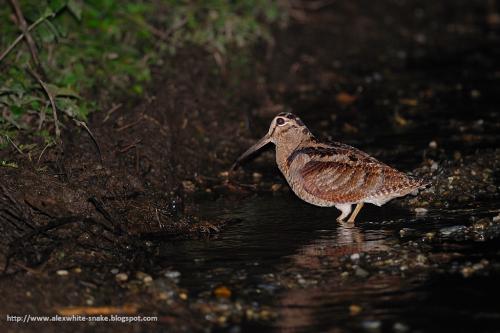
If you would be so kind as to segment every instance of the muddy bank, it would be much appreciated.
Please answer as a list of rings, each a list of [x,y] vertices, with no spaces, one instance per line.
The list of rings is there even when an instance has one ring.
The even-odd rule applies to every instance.
[[[175,71],[159,72],[150,97],[136,106],[122,106],[93,116],[90,124],[102,150],[102,163],[90,138],[73,128],[66,128],[62,147],[33,152],[33,156],[19,156],[13,151],[2,151],[2,158],[15,162],[19,168],[1,168],[0,215],[2,219],[1,264],[4,269],[2,276],[2,299],[8,300],[1,313],[41,312],[53,314],[57,306],[78,304],[90,306],[94,304],[119,305],[124,303],[141,304],[168,303],[170,315],[186,319],[185,297],[175,283],[156,279],[151,291],[153,298],[129,290],[129,281],[135,281],[143,292],[144,284],[138,266],[146,265],[155,251],[144,237],[153,235],[164,240],[205,237],[217,232],[229,221],[215,218],[208,220],[191,212],[189,197],[196,191],[209,192],[206,182],[224,183],[225,178],[217,176],[230,162],[243,136],[238,114],[229,115],[227,103],[231,88],[212,69],[216,65],[210,55],[196,50],[187,50],[170,64]]]
[[[498,113],[498,27],[491,19],[491,10],[480,1],[421,5],[418,1],[332,3],[318,9],[296,8],[289,29],[275,32],[276,45],[256,49],[252,65],[222,75],[212,70],[216,65],[210,55],[187,49],[172,61],[170,69],[158,69],[148,97],[138,105],[110,109],[91,118],[91,127],[102,148],[102,164],[90,139],[66,129],[63,147],[25,157],[2,152],[20,168],[0,168],[1,253],[0,266],[8,266],[1,278],[2,313],[54,313],[69,306],[135,306],[133,312],[159,316],[161,327],[176,331],[209,330],[214,327],[237,330],[280,327],[305,327],[322,315],[316,308],[307,320],[294,322],[293,304],[312,304],[327,284],[341,288],[340,300],[342,329],[376,329],[371,309],[378,309],[369,297],[348,305],[357,287],[370,289],[370,283],[381,277],[383,284],[402,290],[413,283],[407,276],[426,277],[444,272],[464,277],[497,273],[494,243],[499,234],[493,201],[498,199],[499,127]],[[277,113],[288,109],[300,115],[318,137],[331,138],[357,146],[393,166],[422,175],[435,176],[435,184],[419,196],[397,201],[380,210],[372,207],[361,213],[358,228],[349,232],[332,223],[337,213],[304,206],[294,198],[274,164],[272,150],[265,152],[236,172],[230,183],[225,173],[236,157],[267,130],[269,120]],[[473,259],[456,265],[453,253],[442,254],[439,250],[463,241],[477,241],[489,238],[490,257],[482,261],[480,248]],[[221,201],[225,208],[208,215],[202,204]],[[423,208],[425,229],[415,225],[414,208]],[[463,220],[463,228],[447,229],[459,223],[441,221],[446,214]],[[452,209],[484,209],[482,212],[457,215]],[[372,230],[381,230],[385,240],[370,239]],[[342,237],[322,238],[322,230],[335,234],[337,230]],[[401,327],[419,327],[418,323],[394,321]],[[140,332],[145,326],[135,325],[126,328]],[[368,313],[359,321],[350,314]],[[179,240],[210,238],[209,242]],[[255,276],[251,267],[263,267]],[[325,329],[336,325],[325,321]],[[243,208],[245,213],[229,214]],[[285,239],[277,242],[277,232]],[[396,220],[394,211],[403,212]]]

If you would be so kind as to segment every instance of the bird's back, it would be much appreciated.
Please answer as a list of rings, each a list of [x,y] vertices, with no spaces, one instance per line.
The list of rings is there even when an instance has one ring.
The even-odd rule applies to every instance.
[[[393,198],[405,195],[424,185],[425,181],[407,175],[381,162],[362,151],[348,145],[336,142],[321,142],[312,137],[311,142],[303,142],[285,158],[278,159],[278,165],[296,194],[307,202],[321,206],[332,206],[336,204],[366,202],[381,205]]]

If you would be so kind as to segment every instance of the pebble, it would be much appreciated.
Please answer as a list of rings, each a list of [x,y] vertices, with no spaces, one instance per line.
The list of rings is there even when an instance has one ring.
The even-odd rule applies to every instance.
[[[443,228],[439,230],[440,234],[444,236],[448,236],[452,234],[453,233],[461,231],[465,229],[466,227],[462,225],[457,225],[459,226],[452,226]]]
[[[393,326],[393,330],[396,332],[401,332],[401,333],[410,331],[409,330],[409,327],[406,325],[400,322],[395,322]]]
[[[379,330],[381,326],[381,321],[375,320],[367,320],[362,322],[362,327],[367,330]]]
[[[355,253],[351,255],[350,258],[352,261],[356,261],[360,259],[360,255],[359,253]]]
[[[252,175],[253,179],[255,182],[259,182],[262,178],[263,175],[261,173],[255,172]]]
[[[422,207],[418,207],[414,209],[415,213],[418,215],[423,215],[427,214],[428,210],[428,209]]]
[[[472,98],[479,98],[481,96],[481,92],[479,90],[475,89],[474,89],[472,90],[471,90],[470,94]]]
[[[196,187],[194,183],[193,182],[188,180],[185,180],[181,182],[184,190],[185,191],[189,193],[192,193],[196,191]]]
[[[164,273],[164,276],[173,280],[177,280],[179,277],[180,279],[181,273],[177,271],[168,271]]]
[[[436,141],[432,140],[434,141],[429,142],[429,148],[433,149],[437,149],[438,146]]]
[[[500,222],[500,214],[496,215],[498,216],[493,217],[492,221],[495,222]]]
[[[369,275],[368,271],[365,270],[359,267],[357,269],[356,267],[355,274],[356,276],[364,278],[368,277]]]
[[[112,268],[110,272],[115,275],[119,273],[119,270],[115,268]]]
[[[66,276],[70,273],[66,270],[58,270],[56,273],[57,275],[62,276]]]
[[[152,281],[152,277],[148,274],[140,271],[138,272],[136,272],[135,277],[139,280],[146,282],[146,280]]]
[[[119,282],[124,282],[128,280],[128,275],[125,273],[119,273],[115,275],[115,279]]]

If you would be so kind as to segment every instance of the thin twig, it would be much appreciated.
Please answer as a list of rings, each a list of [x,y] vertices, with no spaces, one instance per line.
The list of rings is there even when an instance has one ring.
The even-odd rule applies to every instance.
[[[103,123],[107,121],[111,115],[113,113],[117,110],[122,107],[122,105],[120,102],[119,104],[113,105],[113,107],[109,110],[106,112],[106,115],[103,121],[102,121]]]
[[[20,148],[16,145],[8,135],[5,135],[5,136],[7,139],[13,146],[21,155],[25,155],[24,154]]]
[[[37,163],[38,164],[39,164],[41,159],[47,148],[51,146],[52,144],[52,142],[49,142],[43,149],[41,153],[38,158]]]
[[[142,121],[143,119],[143,115],[141,115],[138,119],[128,124],[121,126],[115,130],[119,132],[132,127],[136,125]]]
[[[83,127],[87,132],[95,145],[98,152],[99,158],[102,165],[102,161],[103,162],[101,149],[99,144],[97,140],[90,129],[89,128],[86,123],[75,118],[72,118],[73,120],[77,125],[78,126]]]
[[[58,121],[57,110],[55,102],[54,97],[47,86],[42,80],[38,74],[29,68],[27,68],[28,72],[36,79],[43,89],[47,95],[50,101],[53,113],[55,129],[57,139],[61,138],[60,137],[60,130]]]
[[[28,26],[22,12],[19,4],[17,0],[10,0],[11,5],[14,9],[17,19],[18,24],[28,45],[32,58],[35,64],[39,68],[41,68],[41,64],[39,59],[37,50],[36,45],[31,35],[28,30]]]

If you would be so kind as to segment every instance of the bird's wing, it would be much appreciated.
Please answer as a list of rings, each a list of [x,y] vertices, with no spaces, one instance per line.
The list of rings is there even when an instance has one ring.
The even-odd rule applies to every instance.
[[[305,191],[321,199],[339,203],[357,202],[370,197],[375,197],[379,195],[386,195],[397,192],[409,179],[406,175],[375,160],[374,162],[366,161],[353,161],[344,159],[335,161],[331,161],[312,159],[303,166],[299,171],[303,181],[302,183]]]

